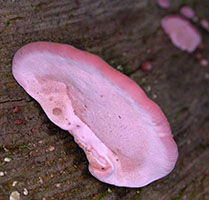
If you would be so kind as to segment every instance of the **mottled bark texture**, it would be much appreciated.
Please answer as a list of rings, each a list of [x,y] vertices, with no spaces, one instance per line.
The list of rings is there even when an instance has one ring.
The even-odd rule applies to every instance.
[[[185,53],[174,47],[167,36],[160,27],[161,18],[168,14],[177,13],[182,5],[189,5],[193,7],[199,17],[209,19],[209,0],[173,0],[169,9],[160,9],[155,0],[72,0],[0,0],[0,7],[0,95],[0,200],[7,200],[11,191],[19,191],[23,200],[28,199],[65,200],[72,199],[115,200],[119,199],[168,200],[190,199],[200,200],[209,199],[208,193],[209,189],[209,151],[208,147],[209,119],[209,66],[202,67],[192,54]],[[57,127],[49,121],[41,108],[15,81],[11,72],[11,63],[14,53],[26,43],[43,40],[70,44],[76,47],[99,55],[111,65],[129,76],[144,88],[149,97],[159,104],[168,117],[174,136],[179,148],[179,158],[175,170],[168,176],[141,189],[134,189],[120,188],[102,183],[89,174],[87,167],[88,163],[84,153],[75,143],[70,135]],[[203,36],[203,41],[207,48],[201,52],[204,57],[208,58],[209,52],[209,36],[207,32],[198,27]],[[152,72],[143,72],[140,68],[140,64],[147,60],[152,62],[153,68]],[[29,193],[25,196],[23,192],[25,187]],[[10,158],[11,162],[5,162],[3,158]]]

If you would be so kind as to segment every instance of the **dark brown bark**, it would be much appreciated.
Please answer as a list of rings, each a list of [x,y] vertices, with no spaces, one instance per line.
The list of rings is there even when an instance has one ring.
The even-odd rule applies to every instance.
[[[73,1],[65,0],[29,0],[0,0],[0,7],[0,94],[0,172],[4,172],[4,176],[0,176],[0,199],[8,199],[11,192],[16,190],[21,193],[21,199],[67,199],[98,199],[113,200],[120,199],[167,200],[192,199],[203,200],[209,199],[209,152],[208,145],[209,139],[208,135],[209,131],[209,66],[203,68],[195,58],[194,54],[187,54],[174,47],[160,26],[160,21],[163,16],[172,13],[177,13],[182,3],[193,6],[199,17],[209,19],[209,4],[208,0],[195,1],[197,0],[173,1],[171,9],[160,9],[157,5],[155,0],[104,0],[77,0]],[[50,122],[40,107],[15,81],[11,72],[11,63],[14,53],[26,43],[43,40],[70,44],[76,47],[99,55],[110,64],[132,78],[147,91],[148,96],[158,103],[166,114],[170,122],[174,137],[178,145],[180,154],[175,170],[168,176],[141,189],[134,189],[120,188],[99,182],[87,170],[88,163],[84,153],[75,143],[70,135],[57,127]],[[198,27],[203,36],[203,41],[207,47],[201,54],[208,59],[209,51],[209,36],[207,32]],[[139,69],[140,64],[147,60],[152,62],[153,68],[152,72],[144,72]],[[24,187],[30,193],[26,196],[22,195]],[[10,162],[3,162],[6,157],[11,158]],[[16,186],[12,186],[13,181],[17,181]]]

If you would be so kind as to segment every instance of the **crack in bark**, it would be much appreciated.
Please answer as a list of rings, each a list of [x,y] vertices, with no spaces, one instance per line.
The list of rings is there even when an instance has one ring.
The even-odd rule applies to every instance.
[[[131,71],[132,72],[124,73],[128,76],[130,76],[137,72],[140,68],[138,66],[137,68]]]
[[[16,99],[12,100],[8,100],[0,101],[0,104],[9,103],[18,102],[23,101],[30,102],[32,100],[22,99]]]

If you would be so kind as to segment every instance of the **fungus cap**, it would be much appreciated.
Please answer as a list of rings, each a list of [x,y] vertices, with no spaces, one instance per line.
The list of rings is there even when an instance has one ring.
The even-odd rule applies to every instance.
[[[51,121],[61,128],[68,131],[73,135],[74,139],[85,152],[89,163],[89,169],[92,175],[101,181],[118,186],[135,187],[141,187],[168,174],[173,169],[177,159],[178,154],[177,147],[172,137],[168,123],[160,108],[146,96],[142,89],[133,81],[111,67],[100,58],[92,54],[77,49],[69,45],[46,42],[37,42],[23,46],[14,56],[12,69],[14,77],[17,81],[26,91],[30,95],[37,100]]]
[[[188,6],[185,6],[180,9],[180,13],[185,17],[189,19],[191,19],[195,17],[195,13],[193,9],[192,8]]]
[[[201,19],[200,22],[201,27],[208,31],[209,33],[209,21],[205,19]]]
[[[169,8],[170,6],[170,0],[157,0],[158,5],[162,8]]]
[[[200,34],[196,28],[188,21],[177,15],[171,15],[163,18],[161,22],[162,27],[166,33],[167,33],[174,45],[182,50],[186,51],[190,53],[194,51],[198,46],[201,42],[202,39]]]

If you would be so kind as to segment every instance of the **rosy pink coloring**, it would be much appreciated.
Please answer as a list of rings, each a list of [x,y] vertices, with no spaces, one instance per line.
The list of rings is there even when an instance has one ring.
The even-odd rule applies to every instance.
[[[77,49],[69,45],[46,42],[38,42],[26,45],[19,50],[14,56],[12,70],[15,78],[28,94],[38,101],[50,120],[58,126],[73,135],[74,139],[85,152],[89,163],[89,170],[91,174],[101,181],[118,186],[135,187],[141,187],[167,175],[174,168],[178,155],[177,147],[173,139],[168,122],[160,108],[146,96],[142,89],[133,81],[126,76],[111,67],[99,57]]]
[[[202,39],[200,34],[196,28],[188,21],[177,15],[171,15],[163,18],[161,22],[162,27],[166,33],[167,33],[174,45],[182,50],[186,51],[190,53],[194,51],[198,46],[201,42]]]

